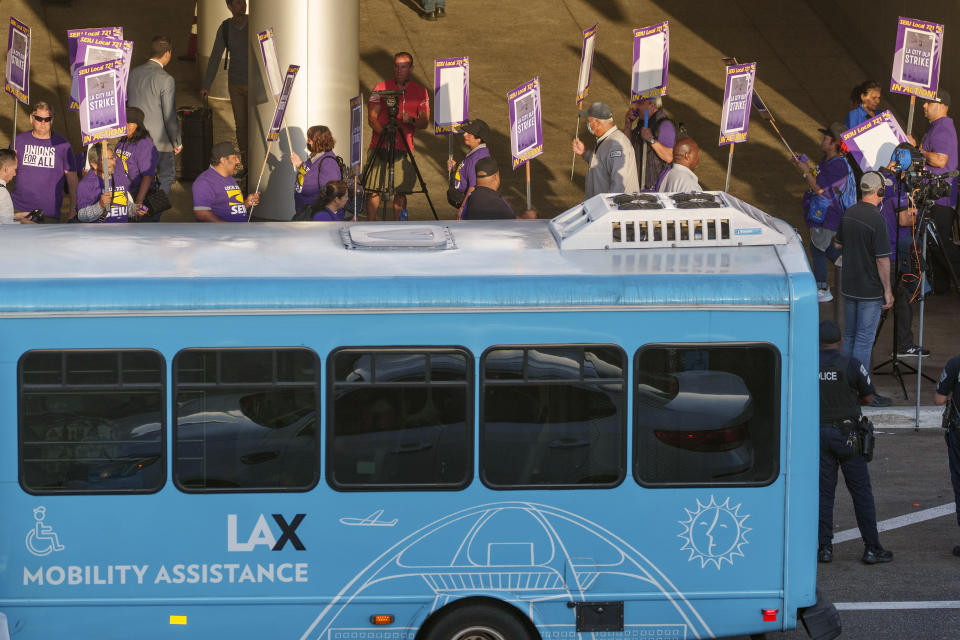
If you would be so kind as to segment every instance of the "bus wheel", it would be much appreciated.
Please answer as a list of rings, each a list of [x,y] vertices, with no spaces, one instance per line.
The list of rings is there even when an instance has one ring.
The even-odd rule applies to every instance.
[[[528,630],[517,616],[501,607],[485,604],[478,604],[453,610],[436,621],[431,627],[423,640],[532,640]]]

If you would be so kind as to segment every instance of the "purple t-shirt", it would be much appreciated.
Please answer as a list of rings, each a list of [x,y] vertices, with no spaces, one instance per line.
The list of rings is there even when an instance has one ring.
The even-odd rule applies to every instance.
[[[128,222],[128,202],[132,201],[128,193],[128,182],[123,174],[115,173],[113,177],[113,198],[109,213],[106,218],[96,222],[113,223],[119,223]],[[104,190],[104,180],[91,168],[79,182],[77,188],[77,201],[78,209],[82,209],[98,202]]]
[[[314,213],[311,221],[344,221],[344,209],[339,209],[338,211],[334,212],[325,207]]]
[[[941,168],[927,167],[932,174],[941,174],[958,169],[958,141],[956,129],[952,118],[945,116],[932,122],[923,139],[921,146],[923,150],[944,154],[948,156],[946,166]],[[956,206],[958,194],[958,177],[950,178],[952,187],[950,195],[937,200],[935,204],[947,206],[952,208]]]
[[[671,149],[675,146],[676,140],[676,129],[671,121],[665,119],[662,122],[657,132],[657,141],[662,145]]]
[[[117,161],[116,174],[125,173],[129,184],[129,190],[131,197],[136,198],[143,176],[155,177],[159,155],[156,147],[151,138],[144,138],[132,144],[124,140],[118,143],[115,150]]]
[[[454,188],[463,193],[467,192],[469,188],[476,187],[476,165],[479,160],[486,157],[490,157],[490,153],[485,144],[477,147],[467,154],[462,162],[457,165],[454,176]]]
[[[233,176],[224,177],[211,166],[197,177],[192,186],[192,190],[194,209],[208,210],[221,219],[228,222],[247,222],[248,214],[241,189]]]
[[[305,205],[312,204],[318,197],[322,188],[330,181],[342,179],[340,168],[335,155],[332,151],[327,151],[312,160],[304,161],[298,170],[295,181],[295,209],[298,210]]]
[[[63,195],[63,187],[66,171],[75,171],[75,157],[69,142],[53,132],[50,139],[39,139],[34,137],[32,131],[25,131],[15,137],[15,148],[18,158],[16,189],[11,195],[16,211],[30,211],[34,209],[41,209],[46,217],[59,218]]]
[[[909,194],[901,188],[898,199],[897,178],[891,173],[882,168],[881,173],[893,182],[893,186],[885,188],[884,197],[880,209],[882,214],[886,220],[891,250],[891,260],[896,260],[899,220],[897,211],[909,207]],[[906,229],[901,232],[901,238],[910,234],[910,230]]]
[[[818,187],[829,193],[833,187],[842,187],[849,170],[849,165],[843,156],[836,156],[829,160],[822,158],[818,164],[819,173],[815,179]],[[838,229],[843,212],[837,206],[831,206],[828,210],[821,226],[834,231]]]

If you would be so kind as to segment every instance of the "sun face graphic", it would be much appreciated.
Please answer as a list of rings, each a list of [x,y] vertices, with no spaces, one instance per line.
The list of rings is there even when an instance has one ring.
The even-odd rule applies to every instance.
[[[752,530],[744,524],[749,515],[739,515],[740,504],[731,507],[729,497],[722,503],[717,502],[715,496],[711,495],[709,502],[705,504],[698,499],[696,510],[685,509],[688,518],[678,522],[685,527],[683,532],[677,536],[685,541],[680,550],[690,550],[688,561],[699,560],[702,568],[712,563],[719,571],[723,562],[733,563],[733,556],[743,557],[742,546],[748,543],[746,533]]]

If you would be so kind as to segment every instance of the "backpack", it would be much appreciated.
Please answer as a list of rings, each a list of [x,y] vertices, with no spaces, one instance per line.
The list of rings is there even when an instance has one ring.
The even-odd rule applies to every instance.
[[[829,186],[822,194],[814,195],[809,189],[804,195],[803,204],[806,220],[815,225],[822,225],[829,213],[837,213],[839,218],[851,206],[857,202],[857,188],[855,178],[846,161],[842,156],[838,156],[827,162],[842,161],[847,170],[844,178]]]
[[[466,197],[465,193],[456,188],[457,181],[456,177],[459,169],[462,164],[453,168],[449,173],[448,184],[448,188],[446,192],[446,197],[449,204],[455,208],[459,209],[462,205]]]
[[[348,199],[344,207],[345,212],[353,213],[354,207],[354,202],[362,197],[363,194],[362,187],[358,187],[359,197],[354,191],[352,181],[346,180],[348,170],[342,157],[338,155],[334,155],[340,171],[340,179],[348,183]],[[296,211],[290,221],[311,221],[315,212],[312,203],[303,206]]]

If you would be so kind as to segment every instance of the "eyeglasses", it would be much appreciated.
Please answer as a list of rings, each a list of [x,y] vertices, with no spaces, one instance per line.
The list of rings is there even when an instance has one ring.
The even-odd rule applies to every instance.
[[[31,117],[35,120],[39,122],[50,122],[53,120],[53,116],[41,117],[43,116],[32,115]]]

